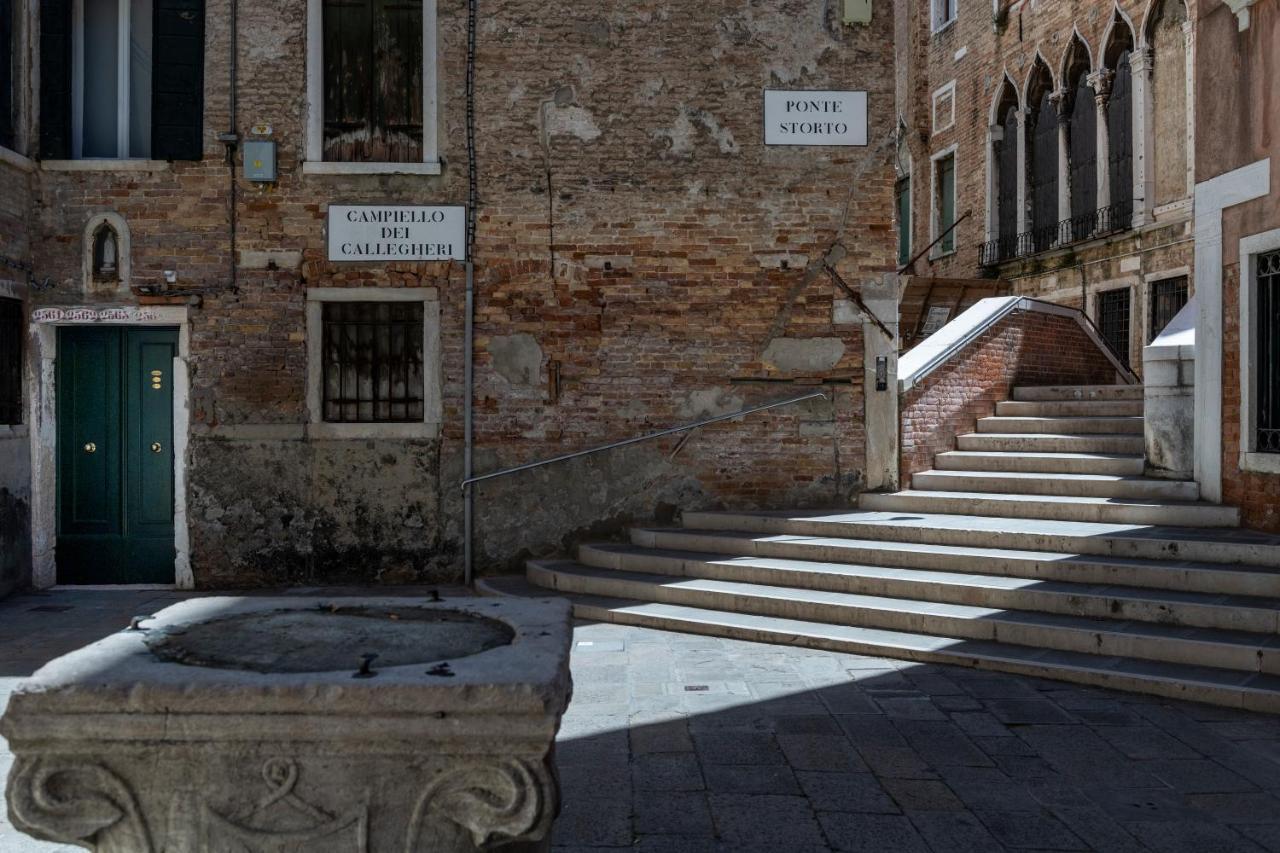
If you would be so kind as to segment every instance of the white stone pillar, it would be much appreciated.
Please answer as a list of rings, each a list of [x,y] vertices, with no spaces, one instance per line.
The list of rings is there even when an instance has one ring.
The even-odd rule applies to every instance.
[[[1189,19],[1182,26],[1185,42],[1186,59],[1185,64],[1186,120],[1186,154],[1187,196],[1193,198],[1195,190],[1195,58],[1194,32],[1192,24]]]
[[[1002,125],[994,124],[988,127],[986,147],[987,179],[987,206],[985,243],[999,238],[999,187],[1000,183],[999,166],[994,150],[994,145],[1004,141],[1004,129]]]
[[[1058,157],[1057,198],[1058,202],[1058,222],[1062,223],[1072,218],[1070,176],[1069,130],[1070,126],[1070,91],[1064,87],[1050,95],[1057,115]],[[1070,233],[1067,225],[1068,232],[1059,231],[1055,242],[1070,242],[1078,236]]]
[[[1139,227],[1153,220],[1151,212],[1154,201],[1154,114],[1152,92],[1152,74],[1153,62],[1151,49],[1144,44],[1130,53],[1130,66],[1132,71],[1133,125],[1132,165],[1133,181],[1133,227]]]
[[[1019,109],[1015,112],[1017,127],[1017,215],[1016,219],[1018,235],[1024,233],[1030,229],[1030,213],[1027,208],[1027,182],[1026,167],[1028,142],[1027,137],[1027,110]]]
[[[1111,206],[1111,194],[1109,168],[1110,154],[1110,141],[1107,111],[1114,77],[1114,72],[1104,68],[1089,75],[1088,80],[1095,93],[1096,115],[1096,149],[1097,207],[1102,210]]]

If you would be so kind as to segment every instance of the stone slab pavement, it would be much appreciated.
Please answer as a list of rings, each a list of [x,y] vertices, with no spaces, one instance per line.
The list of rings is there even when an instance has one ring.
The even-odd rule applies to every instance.
[[[575,692],[557,747],[565,801],[554,839],[556,853],[730,853],[1066,851],[1168,851],[1172,853],[1280,853],[1280,718],[1138,696],[1037,679],[584,622],[576,628],[573,661]],[[0,708],[17,681],[46,660],[119,629],[136,613],[149,613],[181,597],[182,593],[57,591],[0,601]],[[72,849],[28,840],[0,818],[0,853],[43,853]],[[0,741],[0,773],[12,761]]]

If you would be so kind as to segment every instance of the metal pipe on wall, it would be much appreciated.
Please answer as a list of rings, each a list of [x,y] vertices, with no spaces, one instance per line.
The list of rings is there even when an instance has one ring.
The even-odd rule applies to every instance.
[[[466,146],[468,161],[468,195],[466,233],[466,272],[464,358],[464,481],[469,481],[473,475],[474,321],[474,259],[478,197],[478,181],[475,130],[476,112],[475,96],[476,68],[476,41],[478,21],[478,0],[468,0],[466,82]],[[464,486],[464,583],[469,586],[473,582],[474,574],[473,538],[474,534],[474,488],[469,483]]]

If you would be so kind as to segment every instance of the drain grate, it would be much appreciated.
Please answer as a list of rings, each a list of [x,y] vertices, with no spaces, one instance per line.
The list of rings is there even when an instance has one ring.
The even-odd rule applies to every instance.
[[[709,685],[687,685],[683,687],[685,692],[706,692],[710,689]]]
[[[42,605],[29,608],[28,612],[36,612],[59,613],[66,612],[74,609],[74,606],[66,605]]]

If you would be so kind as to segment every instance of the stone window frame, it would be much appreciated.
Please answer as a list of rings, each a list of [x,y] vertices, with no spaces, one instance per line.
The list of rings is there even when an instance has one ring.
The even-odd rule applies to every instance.
[[[1254,385],[1257,369],[1252,322],[1256,315],[1257,295],[1257,256],[1280,250],[1280,228],[1241,238],[1239,245],[1239,338],[1240,390],[1240,441],[1239,466],[1242,470],[1257,473],[1280,474],[1280,454],[1256,452],[1255,412],[1256,396]]]
[[[35,101],[34,44],[38,36],[37,16],[38,4],[29,0],[13,0],[13,11],[14,99],[13,107],[14,133],[14,147],[0,145],[0,163],[5,163],[27,172],[35,171],[37,163],[27,155],[34,147],[34,123],[33,114]]]
[[[30,386],[25,360],[27,356],[26,334],[23,334],[19,348],[22,361],[20,365],[19,399],[20,420],[16,423],[8,423],[0,422],[0,439],[24,437],[28,435],[30,415],[28,403]],[[25,283],[5,278],[0,278],[0,298],[17,301],[24,319],[28,309],[28,287]]]
[[[419,163],[367,162],[332,162],[324,160],[324,113],[323,0],[307,0],[306,63],[306,105],[303,173],[315,175],[376,175],[387,174],[440,175],[442,171],[438,126],[438,57],[439,51],[438,0],[422,0],[423,10],[423,161]]]
[[[930,13],[931,33],[936,34],[943,32],[955,24],[958,19],[958,12],[959,0],[930,0]],[[951,12],[950,17],[943,18],[949,8]]]
[[[958,142],[932,154],[930,158],[930,215],[929,219],[930,243],[938,239],[941,233],[940,220],[941,210],[938,189],[938,168],[941,161],[949,157],[953,157],[953,216],[955,205],[958,201],[958,188],[957,184],[959,171]],[[931,261],[954,255],[959,251],[960,242],[958,234],[953,230],[953,245],[951,249],[944,250],[945,240],[930,250],[929,257]]]
[[[315,439],[350,440],[373,439],[432,439],[440,437],[443,421],[439,292],[434,288],[353,287],[349,288],[312,288],[308,290],[306,308],[308,437]],[[323,307],[326,302],[423,302],[423,399],[424,417],[422,422],[400,423],[337,423],[324,421],[323,410]]]
[[[1150,335],[1154,301],[1151,297],[1157,283],[1179,278],[1186,278],[1188,286],[1188,302],[1194,299],[1196,294],[1192,267],[1186,265],[1165,268],[1152,272],[1145,273],[1142,278],[1141,297],[1141,346],[1149,345],[1158,335]],[[1146,340],[1149,335],[1152,340]]]
[[[931,119],[933,136],[956,127],[956,80],[952,79],[935,90],[931,97]],[[949,118],[946,124],[939,124],[939,106],[949,95]]]

